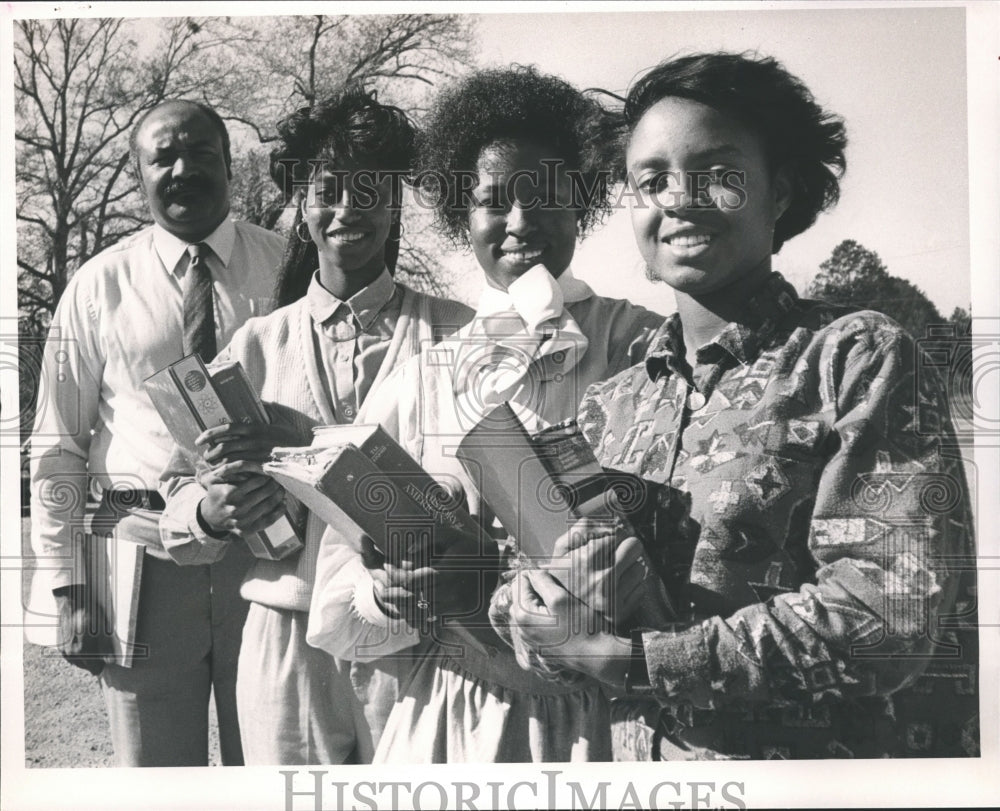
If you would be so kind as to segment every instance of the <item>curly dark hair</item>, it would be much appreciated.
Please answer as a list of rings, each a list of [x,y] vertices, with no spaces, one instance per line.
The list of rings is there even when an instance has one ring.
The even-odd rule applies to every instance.
[[[625,101],[624,114],[627,131],[632,132],[644,113],[661,98],[678,97],[693,100],[733,116],[761,138],[772,171],[785,166],[790,170],[793,197],[789,207],[776,223],[773,248],[776,253],[786,241],[810,228],[820,212],[836,204],[840,189],[839,181],[846,168],[846,128],[841,118],[822,109],[804,83],[773,58],[744,53],[714,52],[670,58],[647,72],[630,87]]]
[[[346,159],[372,170],[393,172],[394,176],[394,200],[400,200],[400,183],[412,174],[416,151],[416,129],[405,112],[397,107],[380,103],[375,92],[366,90],[360,83],[349,83],[338,92],[311,105],[299,109],[278,123],[277,130],[282,142],[270,154],[270,175],[283,193],[286,205],[296,200],[306,190],[318,161],[333,164]],[[300,241],[294,232],[302,220],[301,208],[297,208],[278,279],[276,293],[277,306],[288,304],[305,294],[312,274],[319,264],[315,243]],[[390,271],[394,271],[399,245],[399,215],[394,218],[386,246],[386,263]]]
[[[573,181],[578,223],[584,234],[610,210],[610,165],[616,145],[606,122],[610,115],[598,102],[557,77],[540,73],[534,66],[513,65],[503,68],[479,70],[438,92],[419,138],[418,183],[434,199],[439,230],[458,246],[468,245],[468,190],[461,188],[460,178],[475,169],[482,149],[497,141],[524,140],[551,150],[575,176]]]

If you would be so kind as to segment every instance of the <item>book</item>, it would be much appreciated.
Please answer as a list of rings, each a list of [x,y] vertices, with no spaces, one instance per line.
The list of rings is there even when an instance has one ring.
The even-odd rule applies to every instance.
[[[481,529],[469,513],[457,503],[456,499],[378,424],[319,425],[313,429],[314,433],[313,447],[324,447],[334,445],[351,444],[364,454],[395,486],[420,505],[424,512],[433,518],[436,524],[444,528],[456,530],[475,537]]]
[[[456,454],[485,501],[516,540],[522,554],[540,564],[552,560],[556,541],[568,532],[581,516],[579,508],[588,503],[587,515],[592,518],[625,519],[631,526],[648,524],[648,516],[655,508],[641,479],[627,474],[604,470],[574,420],[567,420],[530,436],[508,403],[503,403],[487,413],[459,444]],[[659,625],[673,618],[675,613],[659,575],[649,562],[647,552],[643,552],[645,569],[649,573],[642,586],[647,593],[643,600],[642,611]],[[606,499],[603,508],[594,508],[593,500],[602,496]]]
[[[136,645],[136,633],[138,621],[139,595],[145,552],[145,547],[140,544],[117,540],[113,534],[95,533],[87,537],[87,580],[92,597],[103,611],[112,642],[113,652],[104,656],[104,661],[126,667],[132,667],[136,656],[144,656],[147,652],[145,646]]]
[[[238,360],[207,364],[196,353],[184,357],[153,374],[144,381],[145,390],[175,441],[193,457],[201,456],[201,451],[194,441],[205,429],[225,424],[265,425],[270,422],[267,412]],[[255,557],[268,560],[280,560],[303,549],[303,543],[286,513],[260,532],[244,534],[243,538]]]
[[[398,564],[404,557],[418,567],[431,564],[432,557],[446,550],[453,537],[479,538],[479,525],[424,469],[379,426],[365,424],[317,427],[312,445],[298,448],[275,448],[263,469],[328,525],[335,526],[345,542],[366,557],[372,548],[386,560]],[[479,623],[472,617],[489,604],[489,593],[479,593],[479,606],[468,615],[444,617],[443,623],[480,650],[485,652],[484,641],[496,642],[486,617]],[[447,564],[468,573],[481,582],[482,556],[454,557]],[[490,562],[495,566],[499,561],[495,554]],[[361,443],[359,447],[347,439]]]
[[[460,442],[456,454],[484,499],[507,530],[516,538],[521,552],[529,557],[547,560],[552,557],[556,540],[567,532],[577,518],[574,507],[605,491],[604,473],[586,442],[575,430],[575,423],[560,424],[537,440],[529,435],[510,406],[504,403],[487,413]]]
[[[144,545],[117,540],[113,533],[90,532],[91,516],[87,516],[87,529],[83,535],[85,575],[91,601],[102,609],[106,624],[98,630],[111,638],[112,651],[103,657],[104,661],[124,667],[132,667],[136,658],[146,655],[146,647],[137,643],[136,636],[138,620],[139,595],[145,552]],[[32,572],[29,602],[24,614],[24,638],[29,643],[45,647],[57,647],[67,640],[61,640],[57,603],[51,589],[51,581],[43,567]]]
[[[312,447],[275,448],[269,461],[262,465],[265,471],[325,523],[336,528],[357,551],[364,551],[366,535],[382,555],[395,558],[409,551],[410,546],[426,539],[422,533],[430,534],[431,521],[392,524],[389,517],[401,497],[376,465],[355,446],[346,444]]]

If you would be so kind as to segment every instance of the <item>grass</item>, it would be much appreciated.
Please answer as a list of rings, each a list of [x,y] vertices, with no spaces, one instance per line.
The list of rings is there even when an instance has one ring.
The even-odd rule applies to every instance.
[[[23,646],[24,664],[24,685],[25,763],[27,767],[52,768],[87,768],[115,765],[104,702],[97,679],[85,671],[69,664],[54,650],[25,642]],[[26,517],[22,522],[21,540],[23,560],[22,600],[26,604],[34,563],[30,548],[29,521]],[[215,711],[212,705],[210,713],[209,763],[213,765],[221,765]]]

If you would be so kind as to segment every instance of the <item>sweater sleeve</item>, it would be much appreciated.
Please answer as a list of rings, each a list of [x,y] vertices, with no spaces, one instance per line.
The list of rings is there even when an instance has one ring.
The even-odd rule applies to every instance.
[[[832,452],[821,473],[808,536],[808,549],[816,565],[816,582],[741,609],[729,617],[716,616],[680,631],[643,634],[643,642],[651,684],[661,700],[686,700],[702,708],[749,701],[817,700],[826,694],[841,698],[889,694],[915,680],[935,653],[942,616],[954,609],[958,577],[946,561],[969,555],[972,543],[966,483],[961,462],[941,452],[951,434],[946,396],[935,378],[915,374],[913,341],[896,325],[869,312],[841,327],[839,338],[825,346],[819,375],[833,410]],[[941,415],[941,430],[934,435],[921,434],[915,416],[918,405]]]
[[[320,544],[306,636],[308,644],[322,649],[337,658],[353,661],[373,660],[403,650],[419,642],[419,633],[404,621],[388,617],[377,604],[374,594],[376,578],[385,573],[365,567],[361,553],[342,541],[336,531],[327,527]]]

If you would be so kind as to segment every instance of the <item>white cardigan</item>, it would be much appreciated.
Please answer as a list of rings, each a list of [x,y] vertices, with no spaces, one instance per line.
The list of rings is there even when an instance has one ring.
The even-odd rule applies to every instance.
[[[335,412],[327,394],[313,343],[313,325],[305,297],[262,318],[251,319],[237,332],[219,360],[240,360],[252,385],[279,420],[298,431],[302,444],[310,444],[314,425],[336,423]],[[209,564],[222,557],[235,536],[219,539],[206,535],[197,524],[196,508],[206,492],[195,480],[190,462],[182,450],[176,447],[170,463],[162,477],[166,506],[161,518],[160,533],[165,549],[179,565]],[[389,372],[418,353],[423,347],[468,321],[473,311],[463,304],[423,294],[399,284],[403,292],[401,310],[386,357],[356,420],[366,421],[366,411]],[[316,559],[325,525],[309,512],[306,523],[305,547],[299,555],[280,561],[257,560],[241,586],[242,597],[271,607],[308,611],[316,567]]]

